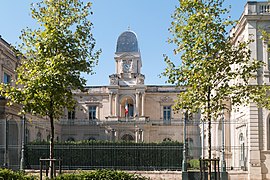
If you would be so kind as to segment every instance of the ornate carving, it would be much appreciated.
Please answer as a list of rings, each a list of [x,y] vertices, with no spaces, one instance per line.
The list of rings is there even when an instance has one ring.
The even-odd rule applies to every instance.
[[[13,66],[10,60],[6,59],[5,60],[4,65],[8,68],[13,69]]]
[[[144,75],[140,74],[135,74],[136,80],[137,80],[137,84],[139,84],[143,85],[144,83],[144,77],[145,79]]]
[[[85,99],[85,103],[99,102],[100,101],[97,97],[91,96],[90,97],[86,97]]]
[[[110,80],[110,85],[118,85],[118,80],[119,78],[117,74],[114,74],[109,76]]]
[[[165,103],[168,102],[173,102],[173,99],[171,97],[165,96],[160,98],[161,102]]]

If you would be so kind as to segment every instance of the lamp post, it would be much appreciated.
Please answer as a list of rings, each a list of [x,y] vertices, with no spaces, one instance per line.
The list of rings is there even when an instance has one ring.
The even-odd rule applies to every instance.
[[[23,171],[24,169],[24,154],[25,148],[24,150],[25,142],[25,114],[23,114],[22,121],[22,127],[21,140],[22,138],[21,145],[21,153],[20,166],[20,170]]]
[[[182,179],[186,179],[184,178],[187,177],[187,156],[186,158],[187,152],[186,154],[187,149],[186,138],[186,132],[187,134],[186,130],[187,126],[186,128],[186,123],[188,111],[186,111],[184,115],[183,134],[183,143],[184,141],[183,148],[183,154],[182,169]]]
[[[9,129],[8,124],[8,119],[6,118],[8,118],[6,115],[5,120],[5,142],[4,157],[4,167],[7,168],[8,168],[8,158],[9,160],[8,155],[8,141],[9,141],[8,137],[9,131],[8,133]]]
[[[223,107],[222,118],[222,147],[221,152],[222,150],[221,159],[221,174],[222,178],[220,179],[224,180],[222,179],[227,179],[226,171],[226,167],[225,154],[225,131],[224,124],[225,126],[224,122],[225,118],[224,117],[224,109]]]

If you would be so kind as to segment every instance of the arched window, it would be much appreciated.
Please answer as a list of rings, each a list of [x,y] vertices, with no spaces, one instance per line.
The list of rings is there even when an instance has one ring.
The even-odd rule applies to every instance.
[[[50,135],[51,134],[47,135],[47,141],[50,141]]]
[[[172,141],[171,138],[165,138],[164,137],[163,142],[168,142]]]
[[[76,140],[72,137],[70,137],[65,141],[74,141]]]
[[[95,141],[97,139],[93,137],[91,137],[87,140],[91,141]]]
[[[25,142],[26,144],[30,142],[30,133],[29,129],[26,129],[25,134]]]
[[[270,115],[268,118],[268,123],[267,127],[268,125],[267,129],[268,127],[267,131],[268,135],[267,133],[267,140],[268,138],[267,143],[268,141],[267,145],[267,149],[270,150]]]
[[[191,138],[186,138],[187,148],[188,148],[187,153],[188,151],[188,156],[192,157],[193,156],[194,144],[193,139]]]
[[[42,140],[42,136],[41,132],[38,132],[36,137],[36,141],[41,142]]]
[[[243,134],[242,132],[239,136],[239,144],[240,148],[239,151],[240,151],[239,153],[240,167],[243,168],[245,167],[245,144]]]
[[[121,140],[126,141],[134,141],[134,139],[132,135],[128,134],[124,134],[121,139]]]

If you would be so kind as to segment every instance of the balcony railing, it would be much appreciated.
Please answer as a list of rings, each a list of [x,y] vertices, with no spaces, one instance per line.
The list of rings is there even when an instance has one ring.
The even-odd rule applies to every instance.
[[[247,6],[246,4],[244,14],[247,15],[270,15],[270,2],[262,2],[250,1],[252,2],[247,2]]]

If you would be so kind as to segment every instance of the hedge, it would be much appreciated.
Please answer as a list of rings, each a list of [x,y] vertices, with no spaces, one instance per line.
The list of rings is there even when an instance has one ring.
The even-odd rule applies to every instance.
[[[11,170],[7,169],[0,169],[0,179],[7,180],[35,180],[36,178],[37,177],[26,175],[25,173],[21,172],[15,172]]]
[[[150,179],[143,176],[134,174],[130,174],[125,172],[120,171],[104,170],[96,170],[98,171],[86,172],[81,172],[77,174],[65,174],[55,177],[54,180],[83,180],[87,179],[96,180],[117,180],[115,179],[124,180],[145,180]]]
[[[100,142],[90,141],[88,142],[57,144],[55,146],[55,157],[62,159],[62,164],[65,169],[101,169],[106,168],[126,170],[151,170],[172,169],[177,170],[181,169],[182,157],[182,143],[177,142],[155,143],[141,143],[115,142],[117,143],[109,142]],[[33,168],[38,167],[40,158],[49,158],[49,144],[45,143],[43,144],[32,144],[26,145],[26,168]]]

